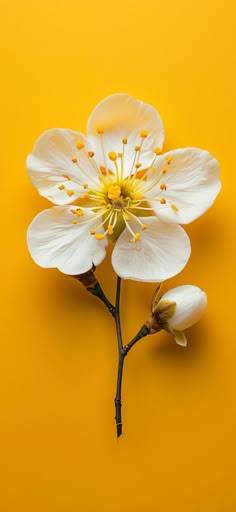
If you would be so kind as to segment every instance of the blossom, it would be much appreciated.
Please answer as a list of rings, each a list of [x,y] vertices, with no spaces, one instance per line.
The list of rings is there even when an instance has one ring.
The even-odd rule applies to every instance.
[[[196,286],[188,285],[182,285],[171,290],[165,293],[158,302],[153,312],[153,315],[158,326],[158,330],[165,329],[173,335],[177,343],[185,346],[187,342],[185,335],[182,331],[194,324],[200,319],[206,308],[207,304],[207,298],[206,293]]]
[[[220,189],[218,162],[206,151],[194,148],[179,149],[162,154],[164,134],[161,118],[154,108],[125,94],[115,94],[99,103],[89,118],[87,126],[87,137],[80,133],[67,129],[54,129],[47,131],[37,140],[32,153],[26,158],[29,176],[41,195],[56,205],[38,214],[28,229],[28,248],[35,262],[42,267],[56,267],[65,274],[75,275],[87,272],[93,265],[97,266],[105,257],[108,240],[115,242],[112,257],[112,266],[120,277],[138,280],[160,282],[179,273],[188,261],[191,250],[189,238],[180,224],[189,223],[204,213],[212,204]]]

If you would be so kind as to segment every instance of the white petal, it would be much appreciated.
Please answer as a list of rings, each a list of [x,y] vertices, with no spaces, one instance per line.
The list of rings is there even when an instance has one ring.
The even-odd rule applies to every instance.
[[[129,141],[125,147],[125,158],[124,175],[128,176],[134,157],[134,146],[141,144],[140,131],[144,130],[148,132],[147,138],[143,140],[143,149],[140,159],[143,168],[147,167],[153,159],[153,150],[156,146],[162,148],[164,137],[164,132],[162,122],[159,114],[153,107],[133,98],[126,94],[115,94],[105,99],[96,106],[88,121],[87,127],[87,131],[89,139],[95,148],[95,153],[100,165],[108,165],[112,170],[112,165],[107,156],[110,151],[122,152],[122,138],[126,137]],[[106,163],[104,161],[101,142],[101,137],[97,132],[97,127],[101,127],[104,131],[102,138],[104,146]]]
[[[159,157],[155,166],[156,170],[148,172],[147,181],[147,185],[154,183],[155,179],[160,175],[160,180],[151,190],[147,192],[146,196],[160,218],[169,222],[174,222],[182,224],[188,223],[199,217],[211,206],[220,190],[221,186],[219,179],[219,163],[206,151],[195,148],[187,148],[171,151]],[[166,198],[166,204],[160,205],[160,203],[151,199],[156,196]],[[166,184],[168,189],[161,191],[160,184]],[[166,160],[170,155],[172,158],[170,164],[166,164]],[[162,174],[162,168],[167,170],[166,174]],[[178,211],[174,208],[177,207]]]
[[[132,236],[127,228],[124,231],[119,238],[113,251],[112,258],[112,264],[117,274],[121,277],[127,279],[131,279],[149,282],[159,282],[174,276],[182,270],[188,261],[191,252],[190,241],[186,233],[180,226],[172,224],[167,224],[154,217],[147,217],[139,219],[147,225],[147,229],[141,232],[140,239],[136,242],[132,242]],[[133,229],[134,224],[130,223]],[[137,224],[135,223],[137,232]]]
[[[189,327],[198,321],[202,315],[206,308],[207,304],[207,298],[206,293],[199,288],[195,286],[189,285],[184,285],[173,289],[165,293],[161,298],[159,302],[160,304],[163,300],[172,301],[176,303],[176,308],[175,313],[172,318],[167,323],[173,328],[181,331]]]
[[[104,258],[106,253],[105,248],[107,244],[107,238],[99,241],[94,236],[90,234],[90,229],[94,229],[98,225],[99,221],[94,219],[95,213],[84,211],[84,216],[78,219],[78,224],[73,224],[73,220],[75,216],[71,211],[71,206],[56,206],[42,212],[35,217],[28,230],[27,242],[30,253],[35,262],[40,266],[45,268],[50,267],[57,267],[62,273],[74,275],[83,273],[91,269],[93,263],[96,267]],[[87,218],[90,222],[84,223]]]
[[[82,134],[71,130],[63,129],[52,129],[42,134],[36,142],[33,151],[27,158],[27,167],[30,178],[40,194],[56,204],[67,204],[75,200],[83,191],[81,184],[92,184],[91,180],[83,173],[81,169],[85,170],[86,174],[92,178],[97,178],[97,174],[86,152],[91,149],[86,138]],[[85,144],[85,148],[79,151],[76,146],[78,139]],[[78,165],[73,163],[71,159],[74,155],[78,160]],[[74,190],[73,196],[67,195],[66,190]],[[61,184],[65,186],[64,190],[57,189]],[[70,180],[65,177],[68,176]]]

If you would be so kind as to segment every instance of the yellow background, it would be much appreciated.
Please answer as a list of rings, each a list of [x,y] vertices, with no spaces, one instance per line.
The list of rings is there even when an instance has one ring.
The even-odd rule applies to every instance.
[[[78,0],[1,0],[1,145],[1,285],[3,291],[1,309],[0,394],[1,493],[0,508],[3,512],[234,512],[236,505],[234,482],[235,434],[235,361],[236,355],[234,319],[235,295],[233,286],[232,219],[235,209],[235,171],[236,161],[235,138],[235,12],[233,0],[158,1],[104,0],[83,3]],[[115,435],[113,401],[115,392],[117,353],[113,321],[99,301],[86,293],[78,283],[54,270],[45,270],[36,266],[28,254],[25,239],[26,228],[37,213],[49,205],[29,183],[25,168],[25,159],[37,137],[45,130],[54,127],[66,127],[85,131],[87,117],[98,101],[115,92],[126,92],[156,107],[163,118],[166,135],[165,149],[193,146],[207,149],[221,162],[223,189],[212,209],[186,229],[192,239],[192,256],[185,270],[178,276],[165,284],[165,290],[176,285],[191,283],[202,287],[208,294],[209,306],[203,319],[187,332],[189,343],[187,350],[176,346],[169,336],[162,334],[147,338],[138,344],[125,363],[123,406],[124,432],[118,443]],[[129,341],[149,314],[149,305],[155,285],[126,281],[122,288],[122,314],[124,341]],[[108,258],[98,269],[98,276],[109,298],[114,298],[115,277]]]

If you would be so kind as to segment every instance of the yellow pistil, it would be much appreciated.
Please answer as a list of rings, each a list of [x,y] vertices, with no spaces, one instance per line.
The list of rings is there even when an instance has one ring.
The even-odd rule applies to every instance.
[[[169,165],[173,159],[173,157],[171,156],[167,156],[166,159],[166,163]]]
[[[113,229],[112,225],[108,225],[107,231],[109,235],[112,235],[113,233]]]
[[[94,152],[92,151],[88,151],[88,155],[91,159],[94,155]]]
[[[160,189],[162,190],[166,190],[167,189],[167,185],[163,183],[161,184],[160,185]]]
[[[108,193],[108,198],[113,200],[119,198],[121,194],[121,190],[119,185],[113,185],[109,187],[107,191]]]
[[[100,233],[99,232],[96,236],[96,239],[99,240],[103,240],[105,236],[104,234]]]
[[[143,138],[147,138],[148,134],[148,131],[144,130],[141,130],[140,133],[140,137]]]
[[[127,139],[125,136],[122,140],[123,145],[124,144],[127,144]]]
[[[64,190],[65,189],[65,185],[62,184],[58,186],[59,191],[60,190]]]
[[[85,145],[82,141],[77,141],[76,145],[77,147],[77,149],[81,150],[82,149],[86,146]]]
[[[137,169],[141,167],[142,164],[139,162],[138,161],[135,165],[135,169],[136,167]]]
[[[91,229],[90,232],[91,235],[95,235],[96,231],[93,229]]]
[[[180,210],[178,208],[175,204],[171,204],[171,208],[175,211],[176,211],[176,212]]]
[[[77,158],[76,157],[72,157],[72,159],[71,159],[73,163],[77,163]]]
[[[69,189],[66,191],[66,192],[69,197],[72,197],[70,196],[74,195],[74,191]]]
[[[163,174],[166,174],[167,170],[166,168],[163,168],[162,171]]]
[[[135,234],[132,241],[135,242],[137,242],[138,241],[140,237],[140,233],[139,232],[135,233]]]
[[[108,156],[111,161],[116,161],[117,159],[117,153],[113,151],[112,151],[108,153]]]
[[[104,133],[104,129],[101,125],[97,125],[97,133],[101,135],[102,134]]]
[[[161,198],[160,201],[161,204],[166,204],[166,199],[165,198]]]
[[[154,150],[154,152],[156,155],[160,155],[162,152],[161,148],[160,147],[156,147]]]

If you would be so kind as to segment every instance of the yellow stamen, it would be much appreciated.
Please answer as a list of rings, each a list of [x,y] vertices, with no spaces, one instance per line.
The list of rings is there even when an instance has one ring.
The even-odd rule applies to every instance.
[[[178,208],[175,204],[171,204],[171,208],[175,211],[176,211],[176,212],[180,210]]]
[[[109,159],[112,161],[116,161],[117,157],[117,153],[112,151],[113,152],[109,152],[108,155]]]
[[[163,174],[166,174],[167,170],[166,168],[163,168],[162,171]]]
[[[161,198],[160,201],[161,204],[166,204],[166,199],[165,198]]]
[[[60,190],[64,190],[65,188],[66,187],[62,184],[58,186],[59,191]]]
[[[107,173],[107,171],[105,167],[104,166],[100,166],[100,170],[103,175],[106,175]]]
[[[121,191],[120,186],[118,185],[113,185],[108,188],[108,198],[111,199],[116,199],[120,197]]]
[[[171,162],[173,158],[172,156],[167,156],[166,159],[166,163],[169,165]]]
[[[108,225],[108,234],[111,235],[113,234],[113,229],[112,225]]]
[[[162,190],[166,190],[167,189],[167,185],[163,183],[161,184],[160,185],[160,189]]]
[[[82,210],[80,209],[76,209],[76,215],[79,217],[83,216],[84,214]]]
[[[93,151],[89,151],[88,154],[88,155],[91,159],[94,155],[94,152]]]
[[[140,137],[143,138],[147,138],[148,134],[148,131],[144,130],[141,130],[140,133]]]
[[[70,176],[66,174],[62,174],[63,177],[69,181],[71,180]]]
[[[125,136],[122,140],[123,145],[124,144],[127,144],[127,139]]]
[[[135,164],[135,166],[137,169],[141,167],[142,164],[138,162]]]
[[[147,225],[146,224],[142,224],[141,229],[143,230],[147,229]]]
[[[74,195],[74,191],[72,190],[67,190],[66,192],[68,196],[70,196]]]
[[[77,224],[78,222],[75,218],[73,221],[73,224]]]
[[[93,229],[91,229],[90,232],[91,235],[95,235],[96,231]]]
[[[84,185],[83,183],[83,188],[86,189],[88,188],[88,184],[86,182]]]
[[[77,147],[77,149],[81,150],[82,149],[86,146],[85,145],[82,141],[77,141],[76,145]]]
[[[160,155],[162,152],[161,148],[160,147],[156,147],[154,150],[154,152],[156,155]]]
[[[104,128],[100,125],[98,125],[97,128],[97,133],[99,134],[103,134],[104,132]]]
[[[138,192],[134,194],[134,199],[138,200],[142,198],[143,197],[141,193],[139,192]]]
[[[140,145],[139,147],[138,145],[134,147],[135,152],[136,151],[139,151],[140,149]]]
[[[138,241],[140,237],[140,233],[139,232],[135,233],[135,234],[133,238],[133,242],[137,242]]]
[[[108,209],[108,210],[112,208],[112,205],[108,203],[107,205],[106,203],[106,209]]]
[[[104,234],[100,233],[99,232],[96,236],[96,239],[99,240],[103,240],[105,236]]]
[[[83,196],[84,199],[88,199],[89,198],[89,194],[87,193],[86,192]]]
[[[119,151],[118,156],[120,159],[123,155],[123,153],[121,152],[120,153]]]
[[[76,157],[72,157],[72,159],[71,159],[73,163],[77,163],[77,158]]]

